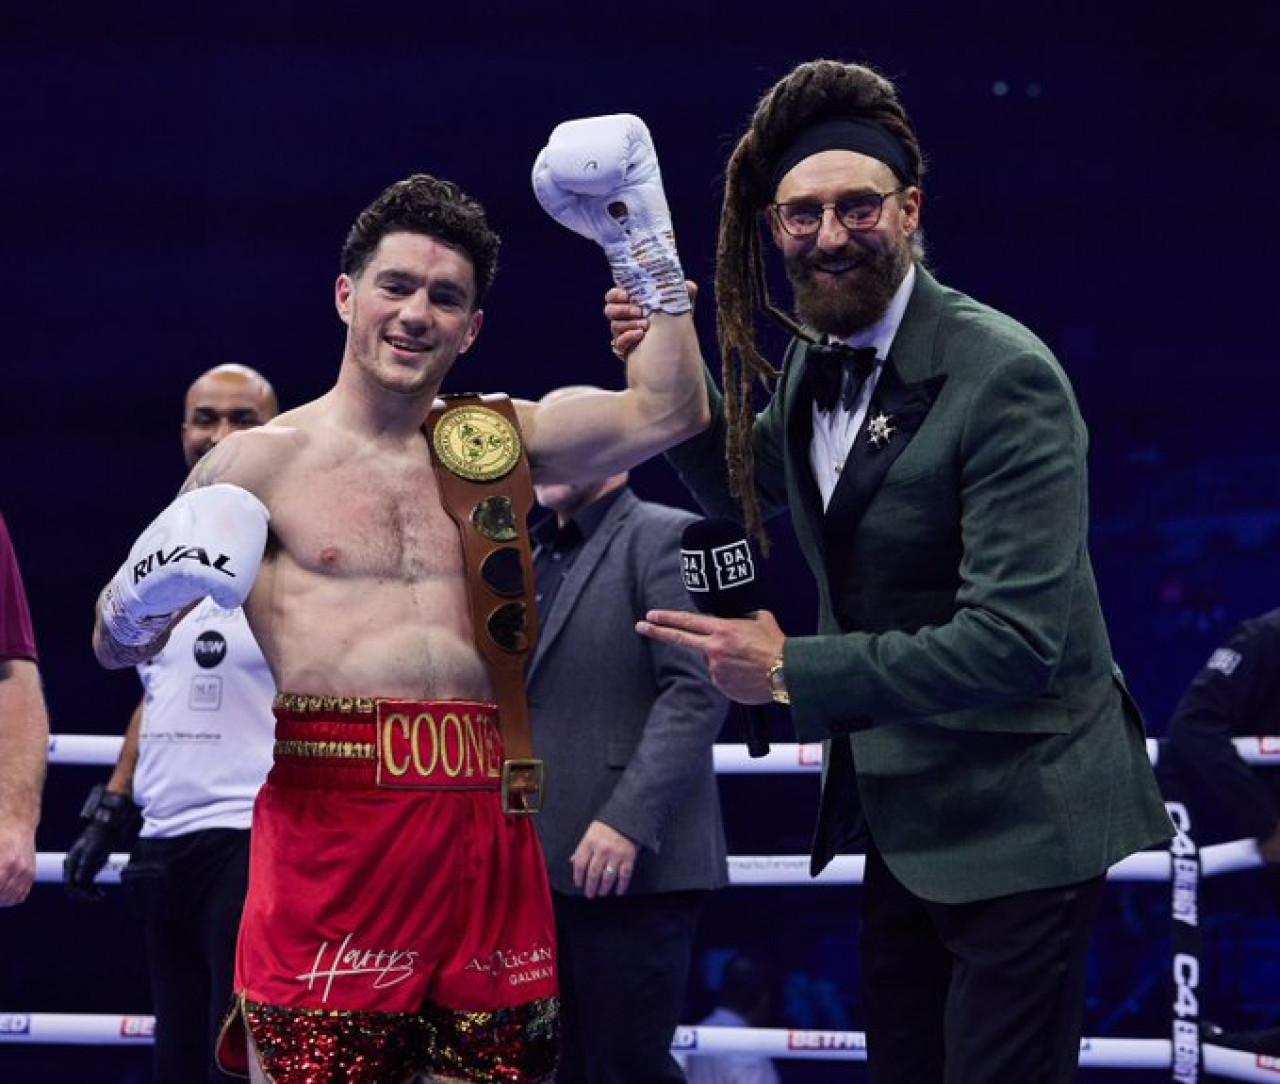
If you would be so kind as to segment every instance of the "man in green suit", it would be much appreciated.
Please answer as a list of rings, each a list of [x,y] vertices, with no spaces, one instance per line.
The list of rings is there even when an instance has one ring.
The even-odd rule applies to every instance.
[[[1046,345],[1016,321],[936,282],[922,263],[922,152],[893,85],[868,67],[816,60],[799,66],[766,94],[728,163],[716,285],[725,395],[714,388],[711,428],[668,454],[708,512],[742,515],[759,536],[763,517],[788,508],[821,596],[818,635],[786,636],[769,612],[734,620],[674,611],[652,611],[640,632],[705,654],[717,685],[735,701],[790,703],[799,739],[825,742],[823,789],[813,853],[815,873],[840,849],[865,848],[863,953],[870,1077],[874,1084],[1045,1084],[1073,1079],[1078,1056],[1089,942],[1108,866],[1171,835],[1145,748],[1142,722],[1112,658],[1087,549],[1086,431],[1068,380]],[[769,298],[758,224],[762,215],[784,260],[800,319],[779,310]],[[793,334],[780,374],[757,351],[752,320],[758,306]],[[606,310],[622,354],[644,333],[644,314],[613,290]],[[751,396],[756,377],[779,377],[771,403],[753,418]]]

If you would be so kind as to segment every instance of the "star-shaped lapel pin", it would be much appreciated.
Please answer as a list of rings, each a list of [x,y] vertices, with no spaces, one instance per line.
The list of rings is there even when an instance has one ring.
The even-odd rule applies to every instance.
[[[892,423],[893,417],[882,412],[868,419],[867,438],[872,447],[876,449],[888,444],[892,435],[896,430]]]

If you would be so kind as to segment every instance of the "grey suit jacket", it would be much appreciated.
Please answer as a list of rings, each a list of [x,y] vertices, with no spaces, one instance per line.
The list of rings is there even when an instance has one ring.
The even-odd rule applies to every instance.
[[[633,626],[649,608],[692,608],[680,574],[680,541],[683,528],[697,517],[688,512],[638,500],[630,490],[623,490],[573,561],[547,613],[540,614],[540,636],[528,669],[528,693],[536,754],[547,764],[544,809],[534,818],[547,859],[552,887],[562,893],[579,894],[572,881],[570,856],[591,821],[600,820],[638,843],[639,854],[629,894],[718,888],[727,882],[726,847],[711,748],[729,709],[727,700],[713,687],[701,658],[646,639]]]
[[[778,392],[754,425],[755,483],[766,507],[789,506],[802,548],[819,584],[818,634],[788,637],[784,661],[798,737],[827,742],[823,794],[812,859],[816,870],[866,826],[893,873],[921,897],[954,903],[1086,880],[1136,850],[1168,839],[1170,828],[1145,751],[1142,723],[1112,659],[1087,549],[1086,431],[1067,379],[1046,345],[1015,321],[939,284],[921,268],[867,414],[882,421],[878,442],[861,431],[828,507],[823,509],[808,461],[812,412],[804,346],[793,344]],[[721,459],[723,412],[714,394],[712,430],[669,454],[708,511],[728,512]]]

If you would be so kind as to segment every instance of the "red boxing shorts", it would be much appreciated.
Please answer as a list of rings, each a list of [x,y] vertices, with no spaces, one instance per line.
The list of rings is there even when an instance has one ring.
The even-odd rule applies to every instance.
[[[251,1032],[265,1074],[276,1084],[389,1084],[416,1074],[495,1084],[531,1084],[552,1079],[558,1050],[558,1007],[553,914],[544,862],[531,818],[503,815],[500,798],[502,747],[494,705],[459,701],[431,703],[280,694],[276,699],[275,763],[253,809],[250,879],[236,958],[236,1003],[218,1041],[218,1060],[226,1072],[248,1075],[245,1027]]]

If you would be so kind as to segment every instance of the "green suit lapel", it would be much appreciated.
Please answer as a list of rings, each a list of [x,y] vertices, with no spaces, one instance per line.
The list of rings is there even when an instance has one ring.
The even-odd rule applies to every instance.
[[[842,540],[855,528],[890,468],[917,433],[945,382],[945,375],[936,376],[916,384],[903,383],[892,356],[886,360],[876,385],[863,423],[856,437],[826,512],[828,545],[833,542],[832,528],[837,527]]]
[[[806,380],[798,381],[799,393],[792,397],[788,411],[787,438],[800,509],[810,536],[816,540],[831,588],[835,589],[841,562],[831,557],[847,555],[849,540],[890,468],[918,432],[945,382],[945,375],[937,375],[913,384],[904,383],[892,356],[884,362],[866,417],[853,445],[831,500],[824,514],[820,493],[810,465],[810,448],[813,432],[813,404]],[[872,440],[872,423],[880,418],[890,429],[887,439]],[[803,367],[805,350],[801,346],[798,360]]]

